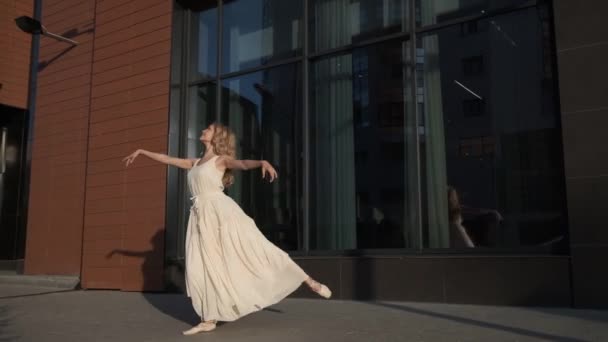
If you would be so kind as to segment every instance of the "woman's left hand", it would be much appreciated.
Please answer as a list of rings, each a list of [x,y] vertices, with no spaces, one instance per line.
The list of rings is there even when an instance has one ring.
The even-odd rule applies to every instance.
[[[274,179],[278,178],[278,175],[276,171],[271,164],[264,160],[262,162],[261,160],[262,166],[262,177],[265,178],[267,172],[270,178],[269,182],[270,181],[272,183]]]

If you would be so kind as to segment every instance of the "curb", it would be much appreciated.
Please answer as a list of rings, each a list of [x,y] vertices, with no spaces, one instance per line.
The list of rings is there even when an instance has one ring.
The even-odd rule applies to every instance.
[[[33,275],[0,275],[0,284],[23,285],[67,289],[78,289],[80,282],[80,278],[76,276],[55,276],[47,275],[43,276]]]

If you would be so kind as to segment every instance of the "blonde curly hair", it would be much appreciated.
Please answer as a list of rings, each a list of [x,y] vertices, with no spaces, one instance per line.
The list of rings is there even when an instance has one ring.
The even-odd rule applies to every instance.
[[[215,154],[221,156],[228,156],[232,158],[236,158],[236,137],[233,131],[228,127],[222,124],[216,122],[212,124],[214,128],[214,134],[211,140],[211,145]],[[225,188],[231,186],[234,182],[234,175],[232,169],[226,169],[222,179],[222,182]]]

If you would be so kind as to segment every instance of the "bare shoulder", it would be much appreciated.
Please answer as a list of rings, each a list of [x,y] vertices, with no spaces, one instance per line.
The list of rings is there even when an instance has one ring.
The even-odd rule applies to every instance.
[[[230,162],[234,160],[232,157],[224,155],[220,155],[215,161],[215,164],[217,168],[221,170],[225,170]]]

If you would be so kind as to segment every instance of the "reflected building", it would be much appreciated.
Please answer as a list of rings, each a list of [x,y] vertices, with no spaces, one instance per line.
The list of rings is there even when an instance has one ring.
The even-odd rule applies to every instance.
[[[478,232],[473,232],[481,245],[500,247],[564,242],[566,219],[563,211],[564,203],[554,199],[564,198],[562,162],[554,147],[559,145],[560,134],[553,85],[553,74],[547,66],[546,51],[537,47],[546,45],[546,35],[542,22],[537,20],[540,10],[530,10],[506,16],[466,23],[442,31],[436,35],[440,53],[441,85],[444,121],[447,182],[459,190],[464,204],[472,209],[464,220]],[[478,215],[486,215],[489,210],[497,210],[502,221],[486,224],[492,228],[481,228]],[[448,21],[471,13],[458,11],[438,17],[439,21]],[[424,55],[424,48],[418,52]]]

